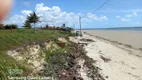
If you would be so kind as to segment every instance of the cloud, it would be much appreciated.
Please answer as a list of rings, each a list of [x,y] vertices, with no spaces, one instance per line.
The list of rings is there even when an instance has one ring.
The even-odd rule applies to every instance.
[[[23,10],[20,12],[24,15],[28,15],[33,12],[30,10]]]
[[[23,4],[26,6],[30,6],[32,4],[29,2],[24,2]]]
[[[133,12],[133,15],[137,16],[138,14],[135,12]]]
[[[126,15],[126,17],[130,18],[131,17],[134,15]]]
[[[42,26],[46,25],[46,24],[59,26],[65,23],[66,24],[69,26],[73,25],[74,24],[78,23],[79,16],[82,16],[83,16],[83,18],[82,17],[82,21],[90,21],[88,20],[97,21],[104,21],[108,20],[107,16],[96,16],[95,14],[89,13],[88,12],[87,16],[84,16],[83,15],[85,14],[80,13],[66,12],[61,10],[60,7],[56,6],[50,7],[46,6],[42,3],[39,4],[38,3],[35,7],[35,11],[40,18],[41,23],[37,23],[37,26]],[[17,15],[19,14],[13,16],[7,20],[6,19],[5,24],[10,23],[8,24],[12,23],[19,24],[17,25],[22,26],[27,17],[27,15],[28,15],[33,11],[29,10],[23,10],[22,9],[21,14]],[[19,19],[16,18],[21,18]]]
[[[119,19],[123,22],[127,22],[131,20],[129,19],[123,18]]]
[[[133,16],[137,16],[138,14],[135,12],[131,13],[133,14],[129,14],[125,16],[125,17],[129,18]]]
[[[26,18],[22,15],[15,15],[11,17],[7,20],[3,22],[5,23],[3,24],[12,24],[23,25],[24,21],[25,23]]]
[[[37,4],[35,8],[36,12],[39,12],[51,10],[52,9],[46,6],[45,7],[43,3],[40,4]]]
[[[116,16],[116,18],[120,18],[120,16]]]
[[[94,14],[90,13],[88,13],[87,16],[87,18],[98,21],[105,21],[109,19],[105,16],[101,16],[99,17]]]
[[[136,12],[131,13],[133,14],[129,14],[125,15],[125,17],[116,16],[116,18],[120,19],[120,21],[125,22],[131,21],[130,20],[130,18],[138,15]]]
[[[50,25],[54,24],[55,25],[60,25],[64,23],[69,24],[67,25],[71,25],[74,24],[78,22],[78,15],[74,13],[70,12],[72,13],[69,13],[61,11],[61,9],[57,6],[50,7],[46,6],[42,3],[41,4],[37,4],[35,8],[36,12],[40,17],[41,22],[42,20],[41,26],[42,24],[46,24],[46,23]]]

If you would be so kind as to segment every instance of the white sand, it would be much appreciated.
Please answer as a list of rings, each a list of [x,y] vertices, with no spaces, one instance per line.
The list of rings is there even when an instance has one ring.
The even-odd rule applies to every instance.
[[[107,80],[142,80],[142,52],[138,50],[131,49],[125,48],[126,47],[120,45],[114,44],[111,42],[107,42],[109,41],[102,40],[93,36],[87,35],[86,34],[81,38],[92,39],[96,41],[97,42],[91,42],[86,46],[85,47],[86,51],[88,52],[87,55],[97,61],[98,62],[94,65],[96,65],[101,69],[103,69],[100,71],[103,76]],[[110,61],[106,62],[101,58],[99,57],[102,56],[108,59],[110,59]],[[77,41],[75,42],[78,42],[80,38],[79,38],[75,40]],[[105,77],[108,76],[108,78]]]
[[[86,30],[84,31],[93,35],[102,37],[108,39],[112,41],[117,41],[121,43],[130,45],[135,48],[142,48],[142,32],[130,31],[121,31],[107,30]]]

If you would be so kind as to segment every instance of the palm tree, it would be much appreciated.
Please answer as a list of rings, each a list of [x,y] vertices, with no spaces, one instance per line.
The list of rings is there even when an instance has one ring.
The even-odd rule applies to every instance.
[[[29,21],[27,20],[26,20],[23,27],[26,28],[31,29],[31,25]]]
[[[35,25],[38,21],[39,23],[39,18],[35,12],[31,13],[28,17],[28,21],[31,23],[34,23],[34,32],[36,33]]]

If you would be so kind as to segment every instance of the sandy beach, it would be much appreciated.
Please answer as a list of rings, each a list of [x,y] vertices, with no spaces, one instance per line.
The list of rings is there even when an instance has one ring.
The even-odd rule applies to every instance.
[[[125,44],[130,45],[135,48],[142,48],[142,32],[130,31],[120,31],[106,30],[83,30],[86,32],[92,35],[93,35],[105,38],[106,39],[113,41],[117,41],[117,42]]]
[[[100,71],[100,73],[104,78],[106,80],[142,80],[142,52],[141,50],[127,47],[121,44],[118,44],[114,42],[110,41],[97,37],[96,36],[95,34],[103,36],[107,35],[111,38],[114,39],[115,36],[110,37],[110,36],[114,34],[109,34],[113,32],[108,32],[106,31],[104,35],[98,34],[101,32],[90,32],[86,31],[87,33],[83,33],[83,37],[79,37],[74,40],[74,42],[79,43],[89,43],[84,48],[87,52],[87,56],[88,56],[97,62],[93,64],[98,67]],[[90,39],[96,41],[94,42],[82,42],[81,39]],[[119,35],[117,35],[118,33],[116,32],[116,37],[117,36],[122,37]],[[140,36],[140,33],[136,33],[136,34]],[[118,38],[114,40],[122,40]],[[125,32],[123,32],[127,34],[129,33]],[[123,38],[126,39],[128,38]],[[136,42],[138,43],[137,40]]]

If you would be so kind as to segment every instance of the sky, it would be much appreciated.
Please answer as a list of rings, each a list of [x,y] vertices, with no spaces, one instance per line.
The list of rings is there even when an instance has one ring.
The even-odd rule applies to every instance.
[[[99,28],[118,27],[125,27],[142,26],[142,0],[111,0],[96,12],[95,13],[91,13],[94,11],[101,5],[108,0],[59,0],[61,1],[57,0],[14,0],[14,3],[12,8],[7,18],[5,19],[4,24],[16,24],[20,27],[24,25],[23,24],[25,21],[27,17],[31,12],[35,11],[40,18],[40,21],[42,22],[38,22],[36,25],[37,27],[41,26],[45,26],[46,24],[60,26],[65,23],[66,25],[67,26],[75,28],[79,28],[79,17],[80,15],[81,19],[82,28]]]

